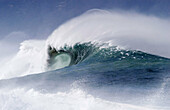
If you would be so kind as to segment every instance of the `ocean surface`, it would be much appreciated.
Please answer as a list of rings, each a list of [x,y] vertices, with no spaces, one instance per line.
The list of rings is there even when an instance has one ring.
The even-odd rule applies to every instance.
[[[101,10],[89,10],[89,11],[65,23],[59,27],[45,40],[29,40],[25,41],[20,44],[20,50],[14,54],[3,56],[0,60],[0,109],[3,110],[105,110],[170,110],[170,51],[168,50],[170,45],[169,41],[161,38],[167,38],[169,34],[169,26],[170,22],[153,16],[148,16],[136,13],[116,12]]]

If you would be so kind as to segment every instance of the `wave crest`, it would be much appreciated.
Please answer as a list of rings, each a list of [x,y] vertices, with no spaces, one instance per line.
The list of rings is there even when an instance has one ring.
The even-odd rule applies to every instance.
[[[47,40],[47,45],[52,45],[50,46],[57,48],[55,49],[60,49],[60,47],[64,47],[66,44],[72,46],[78,43],[92,42],[92,43],[96,42],[103,43],[110,43],[110,45],[114,46],[116,45],[124,48],[143,51],[149,53],[166,57],[170,57],[170,53],[169,49],[170,45],[170,40],[169,38],[170,34],[169,30],[170,20],[166,19],[167,20],[163,19],[153,16],[149,16],[140,14],[134,12],[128,13],[130,12],[120,12],[101,10],[90,10],[84,14],[75,18],[69,21],[62,25],[58,28],[51,34]]]

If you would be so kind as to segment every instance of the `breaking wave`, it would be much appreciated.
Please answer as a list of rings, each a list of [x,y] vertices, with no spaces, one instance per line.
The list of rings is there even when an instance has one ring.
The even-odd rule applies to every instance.
[[[102,109],[113,110],[169,110],[170,73],[170,53],[169,49],[170,45],[170,33],[169,29],[170,23],[170,19],[163,19],[152,16],[148,16],[132,12],[119,12],[100,10],[91,10],[63,24],[59,27],[45,40],[26,40],[20,44],[20,50],[12,57],[2,60],[0,58],[0,101],[0,109],[21,109],[25,110],[29,109],[33,110],[42,109],[78,110],[98,110]]]
[[[15,56],[7,61],[2,62],[3,64],[0,68],[1,72],[0,79],[9,78],[17,76],[21,76],[53,70],[80,63],[95,51],[96,51],[96,48],[102,48],[100,47],[107,44],[106,48],[109,48],[109,46],[115,46],[120,49],[141,51],[147,53],[169,58],[170,56],[170,50],[169,52],[170,42],[169,36],[170,34],[169,29],[170,21],[167,19],[162,19],[152,16],[148,16],[140,14],[133,12],[129,13],[125,12],[118,12],[102,10],[97,9],[93,9],[65,23],[59,27],[51,34],[47,40],[28,40],[21,43],[20,50]]]

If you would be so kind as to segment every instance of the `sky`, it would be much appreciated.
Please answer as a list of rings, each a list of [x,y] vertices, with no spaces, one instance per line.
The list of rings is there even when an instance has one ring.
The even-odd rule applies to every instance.
[[[158,17],[165,18],[165,19],[170,17],[170,0],[0,0],[0,40],[6,38],[4,37],[11,35],[12,37],[11,33],[14,33],[16,36],[16,33],[24,33],[26,37],[27,36],[32,39],[41,39],[46,38],[59,26],[70,19],[80,15],[90,9],[96,9],[117,10],[134,11],[145,14],[153,15]],[[15,39],[14,36],[13,39]]]

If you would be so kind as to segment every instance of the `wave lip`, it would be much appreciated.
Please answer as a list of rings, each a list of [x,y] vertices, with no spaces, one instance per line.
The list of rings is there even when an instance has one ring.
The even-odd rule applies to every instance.
[[[170,19],[164,19],[149,15],[145,15],[133,12],[125,12],[121,11],[117,12],[116,11],[96,10],[91,10],[69,21],[62,25],[58,28],[51,34],[47,40],[47,45],[49,45],[57,49],[57,50],[66,45],[68,45],[72,46],[77,43],[93,42],[104,43],[110,43],[110,45],[115,46],[115,45],[123,48],[143,51],[148,53],[157,55],[170,58],[170,49],[169,51],[170,43],[170,37],[169,39],[170,34],[169,27],[170,23]]]

